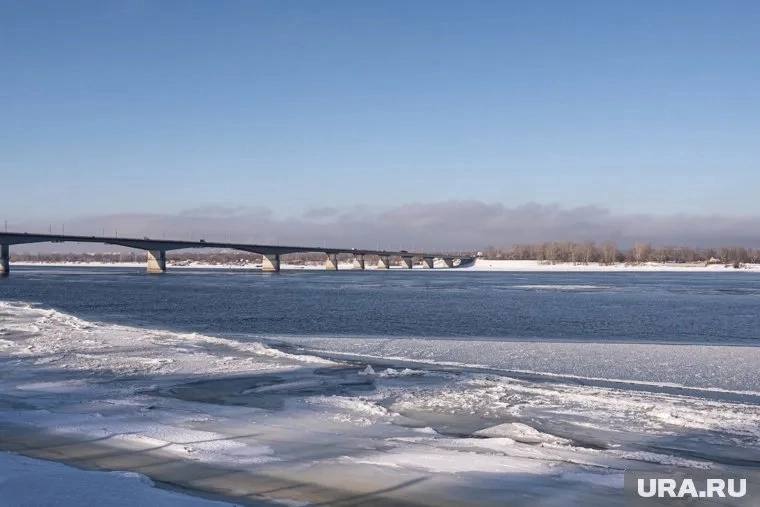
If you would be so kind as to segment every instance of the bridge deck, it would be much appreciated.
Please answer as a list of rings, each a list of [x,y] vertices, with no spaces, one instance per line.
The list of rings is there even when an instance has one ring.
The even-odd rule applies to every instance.
[[[73,242],[109,244],[145,250],[166,251],[183,249],[208,248],[240,250],[264,255],[279,254],[316,252],[330,254],[347,254],[411,257],[457,258],[460,256],[436,252],[412,252],[401,250],[381,250],[346,248],[334,248],[307,246],[268,245],[258,244],[176,240],[141,238],[109,237],[26,233],[0,232],[0,244],[7,245],[26,244],[50,242]]]

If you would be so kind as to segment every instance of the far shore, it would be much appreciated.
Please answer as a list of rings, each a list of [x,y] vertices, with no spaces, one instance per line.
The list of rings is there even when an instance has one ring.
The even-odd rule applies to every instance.
[[[753,272],[760,272],[760,264],[745,263],[736,268],[733,264],[712,263],[708,264],[703,262],[693,263],[657,262],[635,263],[615,263],[611,264],[589,263],[550,262],[533,260],[495,260],[478,258],[473,266],[451,269],[423,270],[421,265],[415,265],[414,269],[433,272],[443,271],[522,272],[708,272],[712,273]],[[145,262],[78,262],[74,261],[54,262],[20,261],[12,262],[12,266],[27,267],[43,266],[56,267],[102,267],[125,268],[144,268]],[[256,263],[226,263],[214,264],[195,261],[177,261],[167,260],[167,267],[171,269],[231,269],[260,270],[262,265]],[[307,263],[305,264],[282,264],[282,270],[324,270],[323,263]],[[339,270],[350,270],[354,269],[351,263],[340,263]],[[441,261],[437,261],[436,268],[445,268]],[[402,270],[403,266],[397,265],[390,268]],[[374,266],[368,266],[366,270],[375,270]]]

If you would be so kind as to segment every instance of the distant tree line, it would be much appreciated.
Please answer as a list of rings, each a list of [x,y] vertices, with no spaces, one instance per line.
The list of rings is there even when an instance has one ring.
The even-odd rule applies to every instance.
[[[489,259],[536,260],[550,263],[563,262],[582,264],[591,263],[611,264],[616,262],[629,263],[659,262],[688,263],[712,262],[728,264],[760,263],[760,249],[739,247],[701,248],[678,246],[667,246],[657,247],[647,243],[637,243],[631,248],[621,249],[613,242],[604,242],[600,244],[593,242],[581,242],[563,241],[516,245],[506,248],[489,247],[483,253],[484,257]]]

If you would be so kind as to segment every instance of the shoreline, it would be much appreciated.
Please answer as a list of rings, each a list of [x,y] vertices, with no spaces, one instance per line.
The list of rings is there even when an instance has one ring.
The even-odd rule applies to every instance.
[[[641,272],[659,272],[726,273],[760,273],[760,264],[744,264],[735,269],[732,265],[696,263],[671,263],[649,262],[639,264],[617,263],[608,265],[597,263],[582,264],[570,263],[549,263],[533,260],[493,260],[480,258],[471,266],[461,268],[445,269],[437,263],[435,267],[440,269],[424,269],[415,265],[414,270],[429,272],[495,272],[572,273]],[[25,267],[81,267],[104,268],[145,268],[145,262],[104,263],[100,262],[51,262],[20,261],[12,262],[12,266]],[[173,264],[170,259],[167,263],[167,269],[210,269],[261,271],[261,264],[210,264],[198,262]],[[323,263],[300,264],[282,264],[281,269],[285,271],[301,271],[324,270]],[[360,271],[353,268],[352,263],[339,263],[339,271]],[[394,270],[407,270],[401,266],[390,266]],[[368,267],[366,271],[386,271]]]

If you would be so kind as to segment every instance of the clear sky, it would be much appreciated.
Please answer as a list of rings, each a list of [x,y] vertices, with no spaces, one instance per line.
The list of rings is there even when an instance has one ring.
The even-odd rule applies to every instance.
[[[529,202],[567,206],[594,205],[622,212],[760,214],[760,1],[526,1],[522,2],[362,1],[54,1],[0,0],[0,172],[3,190],[0,217],[14,220],[136,211],[166,213],[208,205],[265,206],[280,214],[300,213],[312,207],[383,206],[468,199],[514,206]]]

